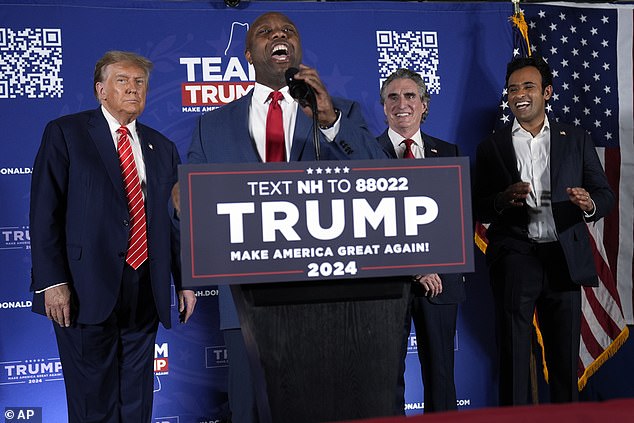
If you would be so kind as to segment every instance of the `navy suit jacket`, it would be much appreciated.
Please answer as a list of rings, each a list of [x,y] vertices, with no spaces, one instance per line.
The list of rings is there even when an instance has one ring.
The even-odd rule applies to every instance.
[[[565,256],[571,280],[579,285],[596,286],[598,281],[585,221],[596,221],[608,214],[615,202],[615,197],[610,187],[589,134],[580,128],[550,121],[551,142],[550,147],[551,201],[557,235]],[[475,215],[483,223],[491,223],[487,233],[489,243],[486,256],[490,266],[507,251],[524,248],[528,239],[528,216],[527,207],[508,208],[501,213],[497,213],[494,208],[495,196],[514,183],[521,181],[512,140],[512,123],[501,129],[479,145],[477,149],[473,195]],[[595,204],[596,212],[592,217],[585,219],[582,210],[571,202],[566,191],[566,187],[583,187],[588,191]]]
[[[255,143],[251,138],[248,126],[249,118],[248,114],[252,95],[252,90],[247,95],[220,108],[201,116],[195,129],[188,155],[188,162],[193,164],[200,163],[254,163],[261,162]],[[341,111],[340,129],[335,140],[328,142],[320,131],[320,151],[322,160],[339,160],[387,158],[386,154],[367,129],[358,104],[349,100],[333,98],[334,107]],[[312,130],[312,119],[307,117],[300,108],[297,114],[290,156],[290,161],[310,161],[315,159]],[[219,299],[221,329],[240,328],[239,321],[229,287],[221,285]]]
[[[437,296],[431,297],[425,297],[431,302],[437,304],[458,304],[466,298],[463,275],[461,274],[439,274],[443,284],[443,292]],[[424,147],[424,152],[425,158],[438,157],[455,157],[460,155],[457,146],[426,134],[421,131]],[[391,158],[398,159],[396,152],[386,130],[376,138]]]
[[[116,149],[106,120],[100,108],[58,118],[47,125],[35,161],[32,177],[30,212],[30,231],[32,251],[32,292],[67,281],[76,297],[76,321],[85,324],[101,323],[111,314],[117,301],[121,284],[130,227],[128,207]],[[147,221],[149,267],[152,289],[146,300],[155,302],[159,318],[165,327],[170,327],[171,285],[169,276],[172,272],[176,286],[180,289],[179,239],[177,226],[172,223],[169,210],[171,190],[177,179],[177,166],[181,162],[175,145],[161,134],[137,121],[136,125],[142,148],[146,172],[145,202]],[[45,314],[42,294],[34,294],[33,311]]]

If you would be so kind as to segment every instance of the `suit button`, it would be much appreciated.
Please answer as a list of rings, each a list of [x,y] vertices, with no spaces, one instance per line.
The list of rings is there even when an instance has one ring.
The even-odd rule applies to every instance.
[[[123,221],[123,225],[127,227],[128,225],[129,227],[129,221],[128,219],[124,219]]]

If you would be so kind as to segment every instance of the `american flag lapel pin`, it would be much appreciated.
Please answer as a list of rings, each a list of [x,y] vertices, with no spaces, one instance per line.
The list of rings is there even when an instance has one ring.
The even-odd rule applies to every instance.
[[[566,136],[566,132],[562,130],[561,132],[560,130],[560,135],[565,136]]]

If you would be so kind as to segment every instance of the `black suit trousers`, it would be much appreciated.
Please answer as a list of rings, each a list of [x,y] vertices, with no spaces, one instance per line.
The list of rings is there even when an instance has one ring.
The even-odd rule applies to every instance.
[[[422,288],[412,283],[413,296],[409,308],[404,328],[403,344],[401,348],[401,367],[396,393],[396,407],[400,410],[404,409],[405,380],[404,376],[406,355],[408,347],[407,343],[412,321],[415,325],[417,353],[420,364],[424,388],[424,413],[457,410],[456,388],[454,378],[454,339],[456,331],[458,308],[458,304],[440,304],[432,303],[422,292]]]
[[[136,270],[126,265],[118,300],[115,308],[107,320],[99,324],[90,325],[75,323],[70,327],[64,328],[54,325],[65,383],[70,423],[123,423],[132,422],[147,423],[151,421],[153,397],[153,370],[154,348],[158,326],[158,318],[149,279],[149,267],[147,262]]]
[[[578,400],[577,377],[577,368],[580,338],[581,296],[580,286],[571,281],[562,249],[558,242],[531,244],[527,242],[526,248],[521,251],[507,251],[492,266],[490,270],[498,323],[498,341],[500,349],[500,378],[499,391],[500,405],[520,405],[529,403],[530,381],[529,367],[533,314],[536,309],[540,330],[542,334],[549,379],[551,402],[569,402]]]
[[[456,388],[454,378],[454,345],[458,308],[458,304],[436,304],[429,301],[425,296],[415,296],[412,305],[412,317],[416,331],[417,349],[424,387],[424,409],[425,413],[442,411],[457,410]]]

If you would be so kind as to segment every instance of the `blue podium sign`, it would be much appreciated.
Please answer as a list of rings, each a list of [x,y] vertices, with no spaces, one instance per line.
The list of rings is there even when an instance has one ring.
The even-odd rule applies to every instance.
[[[234,284],[405,275],[436,272],[470,272],[474,270],[472,241],[473,237],[468,159],[463,157],[414,160],[375,160],[240,164],[182,165],[179,170],[181,193],[181,241],[184,285],[192,287],[220,284]]]

